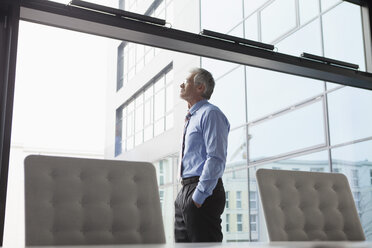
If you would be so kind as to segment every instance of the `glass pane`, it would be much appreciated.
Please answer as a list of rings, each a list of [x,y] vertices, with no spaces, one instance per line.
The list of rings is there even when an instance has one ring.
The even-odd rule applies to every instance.
[[[144,46],[139,44],[136,44],[136,59],[138,64],[139,62],[139,61],[144,59]]]
[[[155,94],[160,90],[164,88],[165,82],[165,77],[161,76],[163,77],[161,77],[158,79],[156,81],[154,85]]]
[[[265,70],[250,67],[246,67],[247,81],[247,97],[248,119],[250,122],[262,118],[264,118],[274,113],[281,111],[286,108],[296,105],[322,93],[324,89],[324,82],[306,78]]]
[[[151,124],[153,121],[152,115],[153,115],[152,105],[152,101],[151,101],[152,99],[145,101],[144,118],[144,122],[145,120],[144,124],[147,125]]]
[[[165,76],[166,83],[167,85],[172,84],[173,84],[174,75],[174,71],[172,70],[168,72],[167,72]]]
[[[200,1],[201,5],[201,29],[206,29],[211,30],[222,33],[227,33],[235,26],[242,21],[243,16],[242,5],[242,0],[230,0],[228,3],[228,8],[226,5],[226,1],[222,0],[204,0]]]
[[[319,7],[319,0],[301,0],[299,1],[300,15],[300,24],[302,25],[318,15],[319,13],[320,8]]]
[[[247,136],[245,127],[243,127],[238,129],[230,131],[228,138],[227,158],[226,163],[226,168],[231,167],[237,169],[235,168],[245,167],[247,164],[247,155],[246,136]]]
[[[150,86],[146,88],[145,93],[145,100],[146,100],[152,97],[153,95],[153,85],[151,84]]]
[[[321,31],[320,26],[320,22],[318,18],[305,26],[304,26],[294,33],[277,44],[276,45],[279,52],[289,54],[295,56],[299,56],[304,52],[317,55],[319,56],[323,56],[322,49]]]
[[[312,104],[295,110],[287,114],[278,116],[253,126],[248,129],[251,136],[250,143],[250,161],[256,161],[268,158],[276,155],[283,154],[308,147],[325,144],[324,130],[323,109],[322,101],[319,101]]]
[[[245,17],[249,16],[250,15],[254,12],[258,10],[260,8],[266,3],[269,1],[267,0],[244,0],[244,13]]]
[[[270,43],[277,39],[284,34],[288,32],[292,29],[296,27],[296,15],[295,0],[283,0],[279,1],[275,1],[268,6],[262,10],[261,14],[262,36],[262,41],[265,43]]]
[[[245,95],[243,90],[235,90],[238,89],[244,89],[245,82],[244,75],[244,66],[239,66],[239,67],[225,76],[220,78],[216,82],[214,92],[211,98],[210,102],[218,106],[226,116],[228,119],[232,128],[240,125],[246,123],[245,116],[245,109],[240,106],[245,106]]]
[[[137,146],[143,143],[143,132],[142,130],[138,132],[135,134],[135,146]]]
[[[328,154],[326,150],[321,152],[319,152],[307,155],[290,158],[273,162],[260,166],[253,167],[249,169],[250,196],[251,208],[250,215],[255,215],[256,223],[251,220],[251,224],[255,224],[257,231],[252,231],[252,240],[256,241],[265,242],[269,241],[266,225],[263,212],[262,207],[260,200],[255,200],[259,195],[257,183],[255,175],[257,170],[261,168],[274,169],[292,170],[307,171],[311,171],[315,169],[320,170],[325,172],[329,172]],[[255,204],[258,206],[255,208]]]
[[[166,118],[166,130],[167,130],[171,129],[174,125],[174,115],[175,114],[171,113],[167,115]]]
[[[323,15],[323,25],[324,47],[325,56],[331,58],[357,64],[360,66],[360,70],[365,70],[365,65],[363,39],[361,20],[361,11],[359,6],[354,4],[348,3],[344,1],[344,2]]]
[[[244,38],[243,24],[241,24],[235,27],[227,33],[229,34],[227,35],[231,35],[232,36]]]
[[[174,91],[173,84],[170,84],[166,89],[166,112],[168,112],[173,109],[174,103],[173,99],[174,99],[175,95],[174,97]]]
[[[327,10],[331,7],[333,7],[337,4],[343,1],[339,0],[321,0],[321,3],[322,11],[326,11]]]
[[[155,122],[154,129],[154,135],[156,136],[162,133],[163,131],[164,133],[164,117],[159,120]]]
[[[16,157],[19,151],[23,154],[31,150],[41,154],[52,154],[148,161],[154,163],[157,169],[167,242],[173,242],[173,204],[179,185],[175,171],[177,158],[172,158],[172,163],[165,155],[179,153],[179,146],[173,145],[181,132],[188,103],[178,98],[179,86],[191,68],[200,66],[211,71],[215,78],[216,86],[211,101],[221,109],[230,121],[231,129],[228,140],[226,171],[224,177],[225,188],[229,198],[223,218],[224,242],[248,241],[251,234],[252,241],[263,240],[267,237],[255,184],[253,168],[248,171],[248,158],[254,161],[264,158],[291,153],[295,156],[300,148],[303,153],[319,144],[326,150],[323,105],[324,82],[240,65],[223,61],[178,53],[132,43],[105,39],[77,33],[63,30],[60,34],[54,33],[55,29],[33,24],[26,25],[45,30],[40,33],[22,28],[21,24],[21,36],[27,34],[26,40],[20,39],[17,72],[16,94],[12,141],[12,161],[10,175],[16,175],[8,184],[19,189],[23,157]],[[269,1],[263,0],[209,1],[157,1],[155,5],[152,0],[122,0],[113,2],[126,10],[174,19],[173,27],[197,33],[207,24],[210,29],[256,40],[263,38],[267,42],[277,41],[278,51],[298,56],[302,51],[322,55],[322,37],[319,18],[295,29],[295,0]],[[372,106],[367,91],[345,89],[328,94],[331,138],[331,143],[371,137],[370,128],[369,109],[360,106]],[[355,56],[356,60],[365,60],[360,55],[362,43],[359,8],[351,8],[349,3],[343,3],[325,13],[325,53],[330,55],[334,52],[343,58]],[[327,151],[321,153],[272,162],[263,166],[279,169],[284,168],[295,170],[328,171]],[[299,0],[300,24],[316,16],[317,2]],[[354,168],[348,172],[352,178],[366,176],[368,171],[359,172]],[[24,246],[20,232],[14,232],[12,239]],[[23,196],[22,191],[7,195],[11,200]],[[247,134],[245,124],[249,127],[250,152],[247,152]],[[6,229],[8,234],[15,230],[25,230],[15,223],[12,229]],[[116,93],[117,80],[122,80],[123,87]],[[343,18],[358,26],[353,31]],[[119,44],[125,44],[119,54],[123,59],[117,60]],[[123,108],[122,124],[116,114]],[[345,37],[329,37],[343,31]],[[360,187],[364,179],[351,181]],[[355,191],[354,195],[356,199],[362,198],[363,194]],[[345,117],[340,117],[339,109],[344,109]],[[335,31],[330,30],[335,22],[338,26]],[[13,220],[8,218],[6,223],[13,225]],[[117,75],[118,66],[124,70]],[[23,222],[17,211],[14,215]],[[161,77],[161,83],[153,85]],[[21,206],[10,202],[10,206]],[[351,43],[349,36],[356,41]],[[351,44],[350,49],[343,48]],[[115,132],[121,130],[121,136]]]
[[[372,91],[348,87],[344,87],[328,94],[329,122],[331,144],[335,145],[341,143],[372,136],[372,115],[371,111],[372,101]]]
[[[153,138],[153,127],[152,125],[147,127],[144,129],[144,141],[147,141]]]
[[[144,122],[143,117],[144,113],[143,109],[143,105],[140,105],[140,106],[136,108],[135,117],[135,131],[138,131],[142,129],[143,127]]]
[[[333,169],[340,173],[345,174],[348,178],[352,193],[353,193],[356,206],[367,241],[372,239],[372,210],[370,206],[372,205],[372,140],[343,147],[332,149],[332,159]]]
[[[155,121],[164,116],[165,108],[165,92],[164,87],[162,90],[158,92],[155,96],[154,105],[155,105],[154,114]]]
[[[259,40],[258,35],[258,19],[257,14],[253,14],[253,15],[246,19],[245,22],[245,38],[250,40],[254,40],[258,41]]]
[[[225,74],[238,67],[240,65],[234,64],[236,63],[227,62],[219,60],[207,58],[202,57],[202,67],[212,73],[213,76],[216,82],[220,78],[224,76],[224,74]]]
[[[134,133],[134,113],[132,112],[130,112],[127,117],[127,136],[132,136]]]

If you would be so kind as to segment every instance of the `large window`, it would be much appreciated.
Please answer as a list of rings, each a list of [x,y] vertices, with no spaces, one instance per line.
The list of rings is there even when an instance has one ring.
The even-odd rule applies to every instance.
[[[170,64],[146,84],[146,86],[138,92],[127,102],[122,105],[116,112],[119,117],[116,118],[119,123],[116,123],[116,135],[122,135],[122,137],[116,138],[116,142],[122,143],[121,144],[122,151],[117,151],[116,156],[122,153],[120,152],[130,150],[146,141],[147,141],[173,127],[173,83],[172,64]]]
[[[131,43],[124,41],[118,46],[118,59],[117,82],[117,90],[119,90],[129,82],[132,80],[135,75],[141,72],[147,66],[148,66],[155,56],[159,53],[159,49],[149,46],[139,44]],[[148,1],[126,0],[124,1],[119,1],[119,6],[120,8],[131,12],[135,12],[146,15],[162,19],[167,19],[172,16],[173,1],[160,0]],[[147,9],[144,12],[143,9]]]
[[[223,111],[231,123],[225,172],[223,178],[226,194],[226,207],[223,217],[224,242],[267,241],[267,234],[254,172],[259,168],[342,173],[348,177],[367,239],[372,240],[372,215],[370,206],[372,201],[371,114],[372,96],[370,91],[342,86],[336,84],[214,59],[179,53],[136,43],[99,38],[68,31],[58,35],[55,28],[49,28],[40,33],[44,26],[21,22],[21,28],[15,102],[9,187],[8,198],[6,229],[8,239],[21,243],[22,204],[14,204],[22,195],[22,155],[30,153],[151,161],[156,170],[167,242],[173,242],[174,201],[180,186],[177,180],[178,154],[184,117],[188,103],[178,98],[179,86],[192,67],[202,67],[212,72],[216,82],[215,90],[210,101]],[[121,0],[103,1],[93,0],[97,3],[164,19],[168,22],[164,30],[170,27],[199,33],[203,28],[275,45],[274,51],[299,56],[303,51],[359,64],[362,71],[365,67],[360,7],[342,0],[234,0],[230,1],[214,0],[183,1],[165,0]]]

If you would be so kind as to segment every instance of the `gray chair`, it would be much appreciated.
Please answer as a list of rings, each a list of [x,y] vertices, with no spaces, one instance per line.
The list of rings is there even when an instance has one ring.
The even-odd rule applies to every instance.
[[[152,164],[141,162],[116,161],[93,159],[42,156],[30,155],[25,160],[25,209],[26,245],[89,245],[120,244],[165,243],[164,229],[161,214],[160,202],[155,169]]]
[[[256,176],[268,232],[270,241],[312,241],[316,240],[325,241],[358,241],[365,240],[365,238],[349,185],[346,177],[342,174],[311,172],[260,169],[256,172]]]

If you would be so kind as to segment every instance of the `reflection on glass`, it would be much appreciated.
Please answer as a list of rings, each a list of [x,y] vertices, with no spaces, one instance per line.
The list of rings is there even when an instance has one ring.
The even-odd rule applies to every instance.
[[[250,161],[257,161],[273,156],[287,153],[309,147],[325,144],[322,101],[319,101],[312,104],[288,113],[260,123],[249,128],[249,132],[251,136],[249,147],[250,147]]]
[[[246,122],[245,113],[245,93],[243,89],[245,88],[244,73],[244,66],[240,66],[230,73],[216,81],[214,92],[210,100],[210,102],[214,104],[219,107],[226,116],[230,123],[231,128],[238,126]]]
[[[367,241],[372,239],[372,197],[372,141],[367,141],[343,147],[332,149],[332,163],[334,172],[342,173],[346,175],[349,181],[349,182],[356,206]]]
[[[261,203],[258,199],[259,199],[259,195],[257,183],[255,175],[257,170],[261,168],[270,169],[292,170],[301,171],[312,171],[329,172],[328,154],[326,150],[321,152],[313,153],[308,155],[300,156],[291,158],[268,163],[263,165],[258,166],[249,168],[249,178],[250,194],[249,199],[251,207],[249,212],[251,216],[250,223],[252,230],[255,226],[256,231],[252,231],[252,240],[263,242],[268,242],[268,237],[267,230]]]
[[[282,0],[280,1],[275,1],[272,3],[261,12],[262,38],[263,43],[271,43],[282,35],[288,32],[296,26],[296,15],[295,0]]]
[[[328,94],[329,123],[330,129],[331,144],[337,144],[363,138],[372,136],[372,116],[371,112],[372,100],[372,91],[368,90],[359,89],[351,87],[345,87]]]
[[[247,81],[247,96],[248,120],[251,121],[267,116],[283,109],[299,103],[309,98],[319,94],[324,90],[324,83],[321,81],[270,71],[251,67],[246,67]]]

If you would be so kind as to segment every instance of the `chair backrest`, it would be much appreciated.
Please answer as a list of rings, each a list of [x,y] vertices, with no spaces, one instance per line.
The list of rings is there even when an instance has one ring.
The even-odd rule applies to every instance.
[[[152,164],[143,162],[135,162],[59,157],[30,155],[25,160],[25,209],[26,245],[85,245],[143,243],[165,243],[164,229],[162,220],[159,195],[155,169]]]
[[[269,237],[271,241],[304,241],[321,240],[338,241],[345,240],[354,241],[365,240],[364,234],[347,179],[343,174],[333,173],[307,172],[278,170],[260,169],[256,172],[256,176],[267,226]]]

